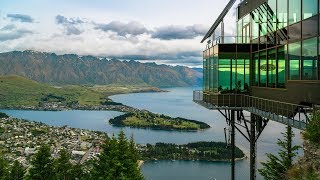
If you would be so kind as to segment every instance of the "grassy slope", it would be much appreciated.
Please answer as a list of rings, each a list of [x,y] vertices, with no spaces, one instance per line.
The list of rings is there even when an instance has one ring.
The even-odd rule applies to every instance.
[[[122,115],[119,116],[109,120],[110,123],[117,126],[127,126],[141,128],[161,129],[166,130],[199,130],[209,128],[211,127],[207,124],[202,122],[180,118],[172,118],[168,116],[153,113],[144,111],[140,111],[140,112],[129,113]]]
[[[154,119],[144,119],[133,116],[135,117],[130,117],[125,120],[124,119],[124,124],[129,126],[140,127],[154,127],[152,126],[158,127],[156,126],[163,127],[167,127],[168,129],[172,128],[173,129],[182,129],[180,130],[186,129],[201,130],[200,125],[195,124],[195,123],[183,121],[182,122],[174,121],[169,121],[163,118],[160,118],[158,117]]]
[[[49,94],[52,94],[66,98],[66,101],[79,101],[80,104],[95,104],[100,102],[100,98],[103,98],[103,94],[99,92],[92,90],[88,88],[77,86],[55,87],[44,84],[38,83],[34,81],[18,76],[0,76],[0,105],[37,105],[41,98]]]
[[[71,86],[56,87],[45,84],[43,84],[27,79],[23,77],[17,76],[11,75],[13,76],[0,76],[0,106],[19,106],[23,105],[30,106],[38,105],[38,102],[42,100],[40,99],[50,94],[57,96],[64,97],[66,100],[66,102],[78,101],[82,105],[87,104],[91,105],[100,104],[100,102],[105,100],[107,96],[115,94],[123,93],[136,92],[140,90],[151,90],[154,88],[148,87],[144,87],[140,88],[127,86],[128,87],[114,86],[110,85],[106,86],[95,86],[91,87],[70,85]]]

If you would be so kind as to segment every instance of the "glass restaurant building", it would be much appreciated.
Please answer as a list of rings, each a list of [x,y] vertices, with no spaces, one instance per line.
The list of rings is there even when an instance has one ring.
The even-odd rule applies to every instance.
[[[237,35],[233,37],[229,37],[222,35],[216,38],[212,36],[216,27],[204,37],[203,41],[210,39],[207,43],[206,49],[203,53],[204,82],[203,87],[204,95],[228,93],[243,93],[258,97],[269,99],[279,100],[291,103],[302,104],[300,103],[314,104],[314,102],[320,102],[320,79],[319,56],[320,52],[319,33],[320,26],[319,19],[319,0],[242,0],[237,8]],[[228,11],[235,2],[231,0],[225,10]],[[220,25],[222,21],[222,32],[223,30],[223,20],[219,22]]]

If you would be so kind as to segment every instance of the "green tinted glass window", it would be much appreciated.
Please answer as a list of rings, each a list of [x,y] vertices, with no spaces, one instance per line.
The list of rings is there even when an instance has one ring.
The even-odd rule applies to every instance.
[[[260,64],[259,68],[260,74],[260,87],[266,87],[267,81],[267,64],[266,55],[266,51],[261,51],[260,54]]]
[[[245,60],[243,59],[237,59],[236,63],[237,63],[236,69],[237,67],[237,71],[236,74],[237,72],[236,82],[240,89],[243,90],[245,81]]]
[[[276,26],[277,22],[276,23],[277,15],[276,8],[277,4],[277,0],[269,0],[268,3],[269,7],[270,7],[269,11],[270,11],[269,21],[272,22],[272,31],[275,31],[276,30]]]
[[[261,6],[260,5],[261,9],[260,7],[261,10],[259,11],[260,27],[260,32],[261,34],[259,35],[263,36],[261,35],[266,35],[268,32],[268,15],[266,10]]]
[[[232,77],[231,84],[231,86],[232,84],[231,89],[235,89],[236,87],[236,81],[237,83],[236,79],[237,75],[236,77],[237,73],[236,65],[236,61],[237,60],[233,59],[231,61],[232,66],[232,70],[231,77]]]
[[[218,58],[216,54],[213,58],[213,76],[212,74],[213,78],[213,91],[216,92],[217,92],[218,88]]]
[[[278,0],[277,3],[278,3],[277,14],[278,22],[279,20],[278,28],[281,29],[287,26],[288,13],[287,12],[287,1],[285,0]]]
[[[244,86],[244,90],[248,91],[247,90],[249,89],[250,83],[250,61],[251,60],[247,59],[245,61],[245,68],[244,79],[245,77]]]
[[[204,59],[204,64],[203,69],[204,67],[203,72],[204,70],[204,74],[203,77],[204,75],[204,80],[203,80],[204,82],[204,86],[203,87],[205,91],[208,91],[209,89],[209,85],[208,76],[209,78],[208,71],[208,65],[207,67],[208,63],[208,60],[206,59]]]
[[[302,0],[302,18],[305,19],[306,19],[313,16],[317,14],[318,12],[317,6],[318,0]]]
[[[256,53],[253,55],[254,59],[254,72],[253,70],[254,74],[254,84],[255,86],[259,86],[259,66],[260,68],[259,63],[259,53]]]
[[[297,43],[292,43],[288,45],[288,49],[289,67],[289,79],[292,80],[299,80],[300,78],[300,59],[301,53],[300,49],[301,45],[299,44],[302,42],[295,42]]]
[[[316,80],[317,78],[317,63],[318,65],[317,58],[317,38],[310,38],[312,39],[304,40],[302,43],[302,50],[303,68],[303,79],[306,80]]]
[[[209,79],[208,77],[209,81],[209,91],[213,91],[213,57],[210,57],[209,60],[208,68],[209,70]]]
[[[295,23],[299,21],[301,21],[301,0],[289,0],[289,24],[291,24]]]
[[[281,46],[283,47],[278,48],[278,52],[277,56],[278,62],[278,67],[277,71],[278,75],[278,82],[277,87],[280,88],[284,88],[285,86],[286,73],[285,66],[286,68],[285,61],[286,63],[285,57],[286,59],[285,52],[286,46]]]
[[[270,49],[272,50],[268,50],[268,61],[267,65],[266,69],[267,67],[268,79],[268,87],[270,87],[275,88],[276,86],[276,49]]]
[[[230,84],[231,86],[231,60],[229,59],[219,59],[219,68],[218,66],[219,71],[218,74],[219,72],[218,78],[219,76],[219,89],[225,90],[229,90],[231,89]]]

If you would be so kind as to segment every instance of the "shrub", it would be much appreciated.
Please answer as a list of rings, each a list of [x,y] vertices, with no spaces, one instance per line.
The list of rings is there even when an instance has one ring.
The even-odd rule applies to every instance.
[[[287,179],[294,180],[318,180],[319,178],[315,172],[312,168],[313,167],[307,166],[301,166],[295,165],[297,166],[294,166],[290,169],[288,170],[286,175]]]
[[[315,145],[320,145],[320,115],[320,111],[316,111],[313,115],[309,123],[306,128],[305,132],[304,133],[304,137],[311,142],[317,144]]]
[[[0,118],[8,118],[9,116],[7,114],[0,112]]]

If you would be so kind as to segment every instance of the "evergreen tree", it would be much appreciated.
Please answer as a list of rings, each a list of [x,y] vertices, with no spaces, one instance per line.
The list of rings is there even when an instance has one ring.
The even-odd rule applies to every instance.
[[[284,140],[278,139],[278,143],[277,141],[278,146],[280,146],[280,151],[278,152],[278,156],[273,155],[268,153],[267,155],[268,159],[267,162],[265,162],[261,163],[263,167],[263,168],[258,170],[262,176],[266,179],[279,180],[285,179],[285,175],[287,170],[292,166],[292,160],[296,155],[296,151],[301,147],[297,146],[293,146],[292,148],[292,138],[294,135],[291,126],[288,126],[287,129],[286,133],[282,133],[284,136]]]
[[[3,158],[2,154],[0,154],[0,179],[6,179],[8,176],[8,171],[9,173],[8,169],[8,166],[9,164],[7,160]]]
[[[114,135],[111,139],[107,138],[103,146],[102,145],[103,150],[93,164],[92,175],[92,179],[111,179],[109,180],[120,179],[137,180],[144,179],[139,169],[137,160],[138,158],[137,154],[138,154],[134,144],[133,138],[129,144],[128,140],[127,140],[123,131],[121,131],[118,136],[118,140]]]
[[[117,159],[117,149],[115,148],[117,144],[117,141],[115,137],[114,136],[111,138],[107,138],[102,146],[103,151],[101,153],[93,163],[93,167],[91,171],[91,175],[95,178],[93,179],[105,179],[105,178],[109,179],[113,179],[111,174],[115,174],[114,170],[116,169]]]
[[[73,166],[70,161],[71,157],[67,150],[63,149],[59,152],[59,159],[58,157],[55,161],[55,175],[57,179],[62,180],[70,179],[74,178],[72,173],[73,167]]]
[[[90,178],[90,174],[89,173],[85,173],[84,168],[84,166],[80,164],[75,164],[77,165],[73,165],[71,171],[71,172],[73,179],[82,179],[86,180],[91,179],[93,178]]]
[[[142,174],[141,174],[138,162],[139,158],[139,154],[136,148],[136,145],[134,141],[133,136],[131,136],[129,144],[129,151],[128,149],[129,156],[128,154],[130,161],[131,159],[129,166],[129,177],[138,177],[135,179],[144,179]]]
[[[10,169],[9,178],[11,180],[23,180],[25,173],[26,169],[24,168],[22,164],[21,165],[18,161],[14,161],[14,162]]]
[[[53,160],[51,156],[50,149],[50,147],[46,145],[42,145],[34,156],[31,162],[32,167],[30,168],[29,173],[29,178],[33,180],[46,180],[55,179],[54,176]]]

